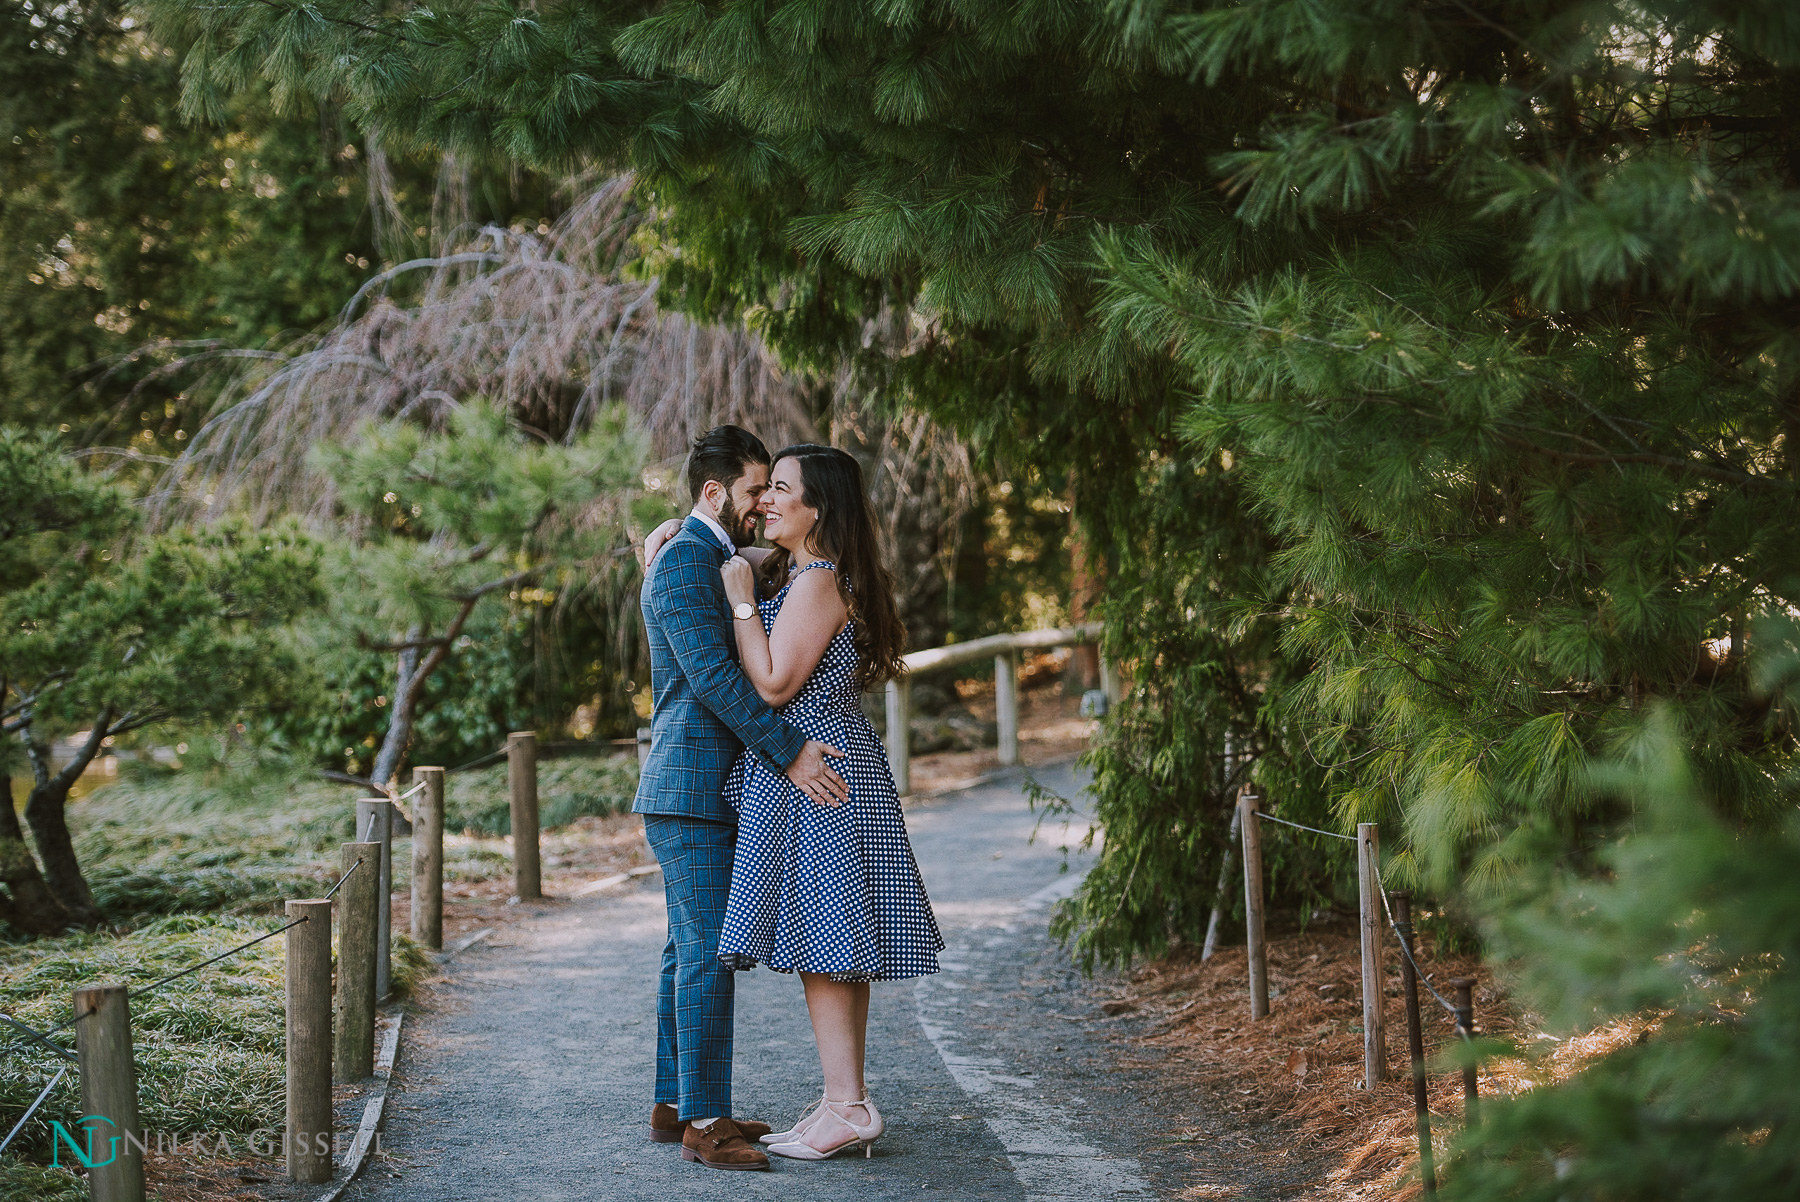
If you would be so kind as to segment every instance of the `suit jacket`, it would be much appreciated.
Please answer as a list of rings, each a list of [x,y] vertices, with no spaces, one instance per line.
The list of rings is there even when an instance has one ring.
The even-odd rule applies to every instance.
[[[647,575],[640,598],[650,652],[653,695],[652,746],[643,767],[633,810],[641,814],[673,815],[735,823],[736,815],[723,798],[723,786],[739,754],[748,746],[780,772],[800,754],[806,736],[779,716],[761,699],[739,666],[728,606],[719,570],[729,554],[700,520],[689,517],[680,532],[662,548]]]

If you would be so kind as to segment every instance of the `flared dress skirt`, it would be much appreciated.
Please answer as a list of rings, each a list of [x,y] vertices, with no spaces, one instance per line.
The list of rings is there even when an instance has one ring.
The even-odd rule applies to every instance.
[[[898,980],[934,974],[944,945],[912,850],[884,747],[859,707],[853,626],[847,625],[832,640],[807,685],[778,712],[808,736],[842,749],[844,757],[827,761],[848,783],[851,800],[839,806],[820,805],[750,752],[739,758],[724,788],[738,814],[738,834],[719,955],[738,969],[761,964],[780,972],[815,972],[848,981]],[[789,589],[759,605],[766,630],[771,628]]]

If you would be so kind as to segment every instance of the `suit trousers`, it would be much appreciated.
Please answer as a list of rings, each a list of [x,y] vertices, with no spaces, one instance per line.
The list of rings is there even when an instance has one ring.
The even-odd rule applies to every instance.
[[[730,1115],[735,974],[718,956],[736,838],[734,825],[680,816],[648,814],[644,816],[647,841],[663,869],[668,919],[668,939],[663,953],[659,986],[655,1102],[676,1105],[681,1120]]]

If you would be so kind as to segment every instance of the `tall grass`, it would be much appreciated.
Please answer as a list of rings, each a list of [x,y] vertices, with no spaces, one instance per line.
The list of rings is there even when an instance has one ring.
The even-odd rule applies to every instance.
[[[635,793],[639,771],[635,757],[627,755],[601,759],[569,758],[541,761],[538,766],[539,819],[542,830],[564,826],[583,816],[603,817],[629,811]],[[511,833],[509,799],[505,764],[448,777],[445,804],[445,829],[473,835],[505,835]]]
[[[90,1196],[84,1180],[65,1170],[36,1165],[19,1158],[9,1149],[4,1158],[0,1158],[0,1202],[87,1202]]]
[[[82,863],[102,910],[114,923],[130,925],[152,917],[184,912],[277,913],[284,898],[312,896],[335,875],[336,845],[353,837],[354,800],[343,787],[318,780],[308,771],[281,762],[246,759],[174,772],[156,765],[127,764],[121,780],[74,805],[70,817]]]
[[[182,1134],[278,1131],[283,1120],[285,943],[279,936],[130,1002],[130,1013],[143,1125],[150,1130]],[[0,946],[0,1009],[41,1030],[68,1020],[74,987],[97,980],[115,980],[137,989],[221,953],[279,925],[275,918],[178,915],[159,919],[124,936],[85,931],[56,939]],[[9,1129],[59,1067],[53,1054],[21,1043],[0,1059],[0,1123]],[[71,1128],[80,1117],[78,1084],[72,1072],[62,1081],[13,1146],[30,1157],[45,1158],[50,1150],[49,1119],[59,1119]],[[425,951],[403,935],[395,936],[393,986],[396,997],[407,997],[434,964]],[[72,1046],[72,1035],[63,1031],[60,1041]]]
[[[281,1124],[284,1086],[283,941],[278,937],[131,1003],[131,1026],[139,1080],[140,1116],[146,1128],[165,1131],[247,1133]],[[273,922],[242,917],[179,915],[159,919],[122,937],[94,931],[0,948],[0,1008],[40,1030],[68,1020],[75,986],[110,979],[138,988],[270,930]],[[0,1120],[10,1128],[56,1070],[52,1054],[20,1045],[0,1061]],[[70,1072],[38,1113],[72,1126],[81,1116],[78,1083]],[[49,1155],[49,1125],[33,1120],[13,1145],[32,1157]],[[72,1046],[72,1035],[64,1031],[60,1040]]]

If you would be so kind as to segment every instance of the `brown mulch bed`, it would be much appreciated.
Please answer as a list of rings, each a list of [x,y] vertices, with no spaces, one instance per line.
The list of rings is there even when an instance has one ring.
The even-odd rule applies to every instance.
[[[1388,1079],[1372,1092],[1364,1089],[1360,945],[1354,920],[1340,917],[1269,938],[1271,1014],[1260,1022],[1250,1020],[1245,948],[1227,947],[1202,964],[1197,951],[1146,965],[1130,975],[1120,996],[1105,1009],[1146,1020],[1133,1041],[1173,1053],[1162,1064],[1175,1083],[1215,1100],[1213,1123],[1178,1133],[1180,1140],[1235,1143],[1241,1156],[1292,1173],[1294,1156],[1304,1157],[1313,1186],[1294,1196],[1307,1202],[1359,1198],[1408,1199],[1419,1195],[1418,1156],[1397,945],[1386,942]],[[1502,1037],[1515,1031],[1519,1019],[1509,999],[1471,954],[1436,958],[1428,939],[1418,953],[1421,965],[1446,996],[1450,977],[1476,976],[1477,1030]],[[1461,1074],[1441,1071],[1428,1078],[1434,1142],[1439,1159],[1462,1120]],[[1428,1061],[1454,1037],[1447,1014],[1421,989],[1421,1019]],[[1483,1065],[1481,1093],[1509,1091],[1523,1084],[1517,1063]],[[1238,1197],[1230,1186],[1207,1185],[1188,1193],[1193,1198]]]

